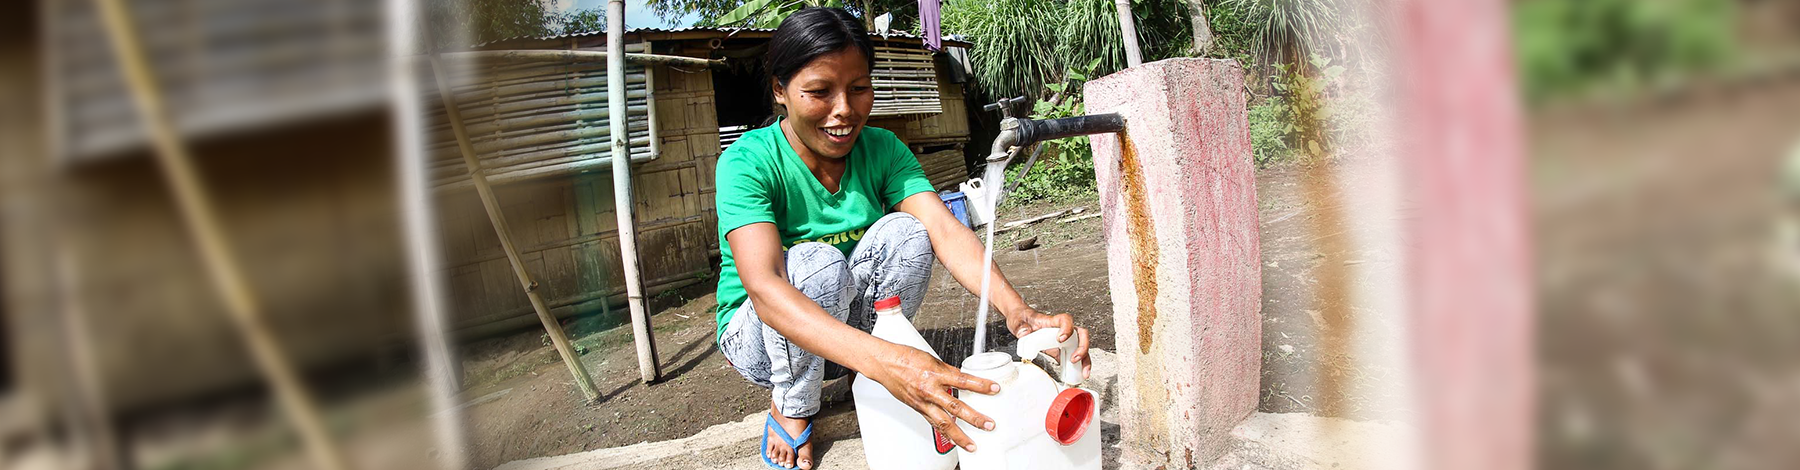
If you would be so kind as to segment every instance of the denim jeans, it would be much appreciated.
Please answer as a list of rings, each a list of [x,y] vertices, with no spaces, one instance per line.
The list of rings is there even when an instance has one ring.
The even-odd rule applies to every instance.
[[[904,313],[910,320],[922,303],[934,261],[930,240],[922,224],[910,214],[895,212],[882,217],[867,230],[847,259],[833,246],[816,242],[801,243],[787,250],[784,256],[789,282],[836,319],[865,332],[871,331],[875,317],[873,302],[892,296],[900,296]],[[773,401],[785,417],[811,417],[820,409],[822,381],[847,375],[848,370],[792,343],[781,333],[761,321],[749,300],[736,309],[718,343],[722,352],[740,374],[759,386],[771,389]]]

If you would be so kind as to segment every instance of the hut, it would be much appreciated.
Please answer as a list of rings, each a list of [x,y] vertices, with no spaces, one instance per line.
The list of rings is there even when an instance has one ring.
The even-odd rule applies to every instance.
[[[259,376],[204,270],[159,171],[90,2],[8,2],[0,10],[0,151],[0,347],[0,400],[47,413],[67,396],[72,369],[90,369],[107,412],[129,412],[254,386]],[[281,344],[299,366],[310,369],[374,356],[413,332],[401,228],[387,57],[379,4],[334,3],[334,14],[321,14],[304,1],[268,0],[195,9],[185,0],[137,0],[129,3],[181,137],[189,143],[245,271]],[[602,63],[491,63],[450,60],[460,108],[528,265],[557,316],[604,310],[624,302],[606,143],[605,72]],[[714,274],[717,247],[711,175],[722,146],[769,112],[756,61],[772,30],[632,30],[626,39],[635,51],[726,60],[729,68],[636,67],[628,74],[636,225],[647,295],[702,283]],[[449,325],[461,336],[493,334],[533,327],[536,323],[462,166],[440,107],[431,111],[432,172],[448,286]],[[969,128],[958,69],[927,52],[915,36],[880,36],[877,117],[869,124],[893,130],[911,145],[937,185],[947,187],[966,174],[961,152]],[[482,50],[602,50],[604,34],[493,42]]]
[[[512,231],[513,238],[552,313],[559,317],[588,312],[604,312],[625,302],[611,183],[605,63],[529,62],[478,59],[448,63],[459,110]],[[716,275],[718,247],[713,199],[713,168],[722,149],[773,112],[760,61],[773,29],[630,29],[624,37],[628,52],[724,60],[722,68],[652,64],[628,66],[626,79],[631,150],[634,214],[645,295],[706,283]],[[445,262],[449,267],[450,321],[463,336],[490,334],[534,325],[536,320],[470,182],[442,107],[433,116],[432,155]],[[969,117],[961,82],[966,70],[946,54],[930,52],[916,35],[870,36],[876,45],[875,106],[868,125],[893,131],[912,148],[935,187],[950,188],[967,176],[963,150],[969,137]],[[580,34],[555,37],[506,40],[480,46],[485,51],[605,51],[605,34]],[[966,42],[946,41],[947,48],[967,47]]]
[[[0,397],[32,403],[21,408],[49,414],[69,393],[70,371],[90,369],[108,412],[131,412],[253,387],[257,371],[205,271],[157,165],[93,2],[21,1],[0,8],[0,206],[0,362]],[[313,366],[363,360],[413,331],[400,228],[386,78],[387,62],[381,4],[341,1],[330,14],[292,0],[195,4],[184,0],[133,0],[129,5],[176,127],[191,149],[248,280],[284,350],[299,364]]]

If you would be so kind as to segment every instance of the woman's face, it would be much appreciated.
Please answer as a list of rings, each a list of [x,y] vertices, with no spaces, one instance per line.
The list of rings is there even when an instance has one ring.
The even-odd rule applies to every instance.
[[[850,152],[873,106],[873,92],[867,58],[858,47],[848,47],[842,50],[816,57],[791,78],[785,87],[776,83],[773,90],[777,102],[787,107],[786,121],[799,141],[815,155],[835,159],[842,158]]]

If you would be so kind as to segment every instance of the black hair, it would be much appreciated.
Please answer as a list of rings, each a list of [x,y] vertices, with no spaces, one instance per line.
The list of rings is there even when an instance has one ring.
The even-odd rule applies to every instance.
[[[791,14],[778,26],[769,43],[764,65],[771,83],[784,86],[802,69],[817,57],[841,51],[854,46],[863,53],[871,71],[874,67],[874,55],[873,46],[861,21],[840,8],[824,7],[808,7]]]

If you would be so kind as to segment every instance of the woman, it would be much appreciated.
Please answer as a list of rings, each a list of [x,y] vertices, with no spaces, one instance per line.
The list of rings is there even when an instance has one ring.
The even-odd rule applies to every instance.
[[[863,127],[873,105],[873,50],[860,21],[838,8],[806,8],[788,17],[773,34],[765,60],[775,100],[786,109],[772,125],[748,132],[721,155],[716,174],[716,203],[723,254],[718,292],[718,344],[729,362],[747,379],[772,391],[773,399],[762,454],[770,465],[811,469],[810,419],[819,409],[822,380],[846,374],[841,365],[862,373],[922,414],[943,436],[971,451],[972,441],[954,425],[957,419],[991,430],[992,420],[963,405],[949,392],[951,388],[991,394],[999,389],[993,382],[967,375],[921,351],[880,340],[868,334],[874,322],[873,301],[898,295],[909,318],[919,309],[930,277],[934,253],[960,284],[974,292],[980,287],[982,243],[953,217],[935,193],[910,150],[889,131]],[[1077,334],[1080,346],[1074,357],[1087,366],[1087,331],[1076,327],[1068,314],[1049,315],[1033,310],[995,268],[990,298],[1011,332],[1021,336],[1041,328],[1060,328],[1059,340]]]

